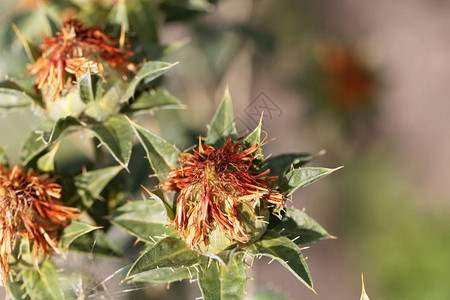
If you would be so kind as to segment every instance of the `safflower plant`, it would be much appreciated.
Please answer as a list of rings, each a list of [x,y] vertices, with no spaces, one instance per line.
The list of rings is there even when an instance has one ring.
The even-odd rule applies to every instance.
[[[182,152],[173,144],[138,124],[136,115],[152,116],[157,109],[183,109],[182,103],[162,87],[163,77],[177,63],[170,63],[170,54],[182,46],[183,42],[164,45],[159,42],[158,34],[160,21],[180,21],[207,10],[211,5],[208,1],[131,0],[107,1],[74,0],[69,3],[62,1],[39,1],[36,11],[25,13],[12,27],[29,61],[20,71],[13,71],[0,84],[0,111],[6,114],[20,110],[30,110],[43,119],[41,123],[26,136],[17,161],[10,163],[5,151],[0,146],[0,285],[6,288],[8,298],[42,300],[81,299],[94,298],[100,294],[95,279],[86,278],[57,263],[54,258],[65,258],[69,251],[130,260],[115,244],[108,231],[115,226],[124,230],[136,238],[145,249],[133,263],[125,267],[128,271],[122,281],[132,283],[169,283],[186,279],[197,279],[204,299],[240,299],[244,297],[247,279],[246,270],[257,257],[266,256],[278,261],[307,287],[314,291],[312,279],[302,252],[304,245],[334,237],[303,211],[288,205],[291,195],[296,191],[328,175],[338,169],[304,167],[318,155],[299,152],[265,157],[262,146],[273,141],[265,137],[261,123],[245,137],[237,134],[230,94],[226,91],[212,120],[205,138],[200,137],[196,145]],[[58,159],[57,154],[67,135],[75,134],[90,141],[95,149],[95,158],[90,161],[75,157],[68,163]],[[153,185],[132,171],[130,164],[134,147],[146,152]],[[150,199],[128,201],[144,190]],[[7,44],[0,34],[0,46]],[[143,158],[137,158],[137,163],[142,165]],[[127,185],[131,179],[133,187]]]
[[[151,199],[131,201],[118,209],[110,218],[113,224],[124,229],[147,245],[146,249],[130,268],[126,279],[133,282],[172,282],[180,280],[197,278],[203,299],[243,299],[247,280],[246,269],[255,257],[267,256],[279,262],[308,288],[314,291],[313,284],[308,267],[301,251],[304,245],[323,239],[334,237],[303,211],[287,205],[288,198],[296,191],[328,175],[338,169],[302,167],[316,156],[302,153],[281,155],[265,158],[261,149],[267,141],[262,136],[262,123],[247,136],[239,137],[235,125],[230,95],[227,90],[212,120],[205,139],[200,138],[197,145],[183,152],[159,138],[157,145],[149,140],[143,143],[154,147],[147,147],[147,157],[160,182],[155,190],[144,187]]]

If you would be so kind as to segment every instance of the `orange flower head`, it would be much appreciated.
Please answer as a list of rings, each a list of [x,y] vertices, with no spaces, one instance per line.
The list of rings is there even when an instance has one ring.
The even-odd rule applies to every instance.
[[[200,142],[198,148],[194,149],[192,153],[182,153],[179,160],[180,167],[172,169],[160,185],[163,190],[178,192],[176,216],[173,222],[182,239],[186,242],[191,249],[197,250],[202,246],[208,247],[210,241],[209,237],[214,232],[220,231],[229,242],[243,244],[247,243],[256,237],[254,222],[260,218],[268,218],[268,212],[264,217],[261,208],[272,206],[279,208],[283,207],[285,199],[281,194],[271,188],[271,182],[276,181],[277,177],[268,177],[269,170],[259,172],[252,169],[253,163],[259,155],[260,145],[255,145],[245,149],[241,139],[229,138],[221,148],[217,149],[211,145],[204,145]]]
[[[104,75],[104,63],[116,69],[124,75],[129,71],[136,71],[136,66],[129,59],[133,53],[123,49],[117,48],[118,41],[95,27],[91,27],[85,26],[82,22],[75,18],[69,18],[63,22],[61,28],[54,37],[45,37],[40,47],[42,54],[35,63],[28,67],[31,74],[36,76],[36,88],[45,95],[49,94],[51,100],[55,100],[58,94],[64,91],[67,79],[77,80],[82,76],[88,73]]]
[[[78,209],[64,206],[60,201],[62,191],[62,187],[46,175],[40,175],[32,170],[25,171],[22,167],[18,167],[6,168],[0,164],[0,264],[1,270],[0,272],[1,284],[6,285],[8,279],[9,267],[9,258],[13,251],[14,244],[18,237],[24,238],[30,241],[33,245],[34,265],[38,267],[40,251],[48,255],[52,250],[57,250],[58,235],[58,231],[69,224],[71,220],[78,216]]]

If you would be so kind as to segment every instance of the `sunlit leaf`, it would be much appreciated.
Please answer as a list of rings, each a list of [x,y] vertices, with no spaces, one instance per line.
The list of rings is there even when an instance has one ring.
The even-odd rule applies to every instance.
[[[268,231],[262,238],[251,245],[248,249],[253,255],[260,255],[269,257],[279,262],[307,287],[314,291],[312,279],[306,262],[302,255],[299,247],[289,239],[273,231]]]
[[[79,95],[81,99],[84,103],[88,103],[93,102],[101,98],[103,94],[102,82],[102,78],[98,75],[90,74],[88,73],[80,78],[78,81],[78,87]]]
[[[136,261],[130,269],[127,278],[130,278],[147,271],[159,268],[170,268],[187,267],[191,266],[197,262],[199,258],[197,252],[190,250],[186,244],[181,239],[170,237],[168,237],[161,240],[152,247],[145,251]]]
[[[46,260],[39,266],[39,271],[34,269],[25,270],[23,273],[23,278],[27,292],[30,295],[31,299],[61,300],[65,299],[65,298],[58,279],[59,277],[53,264],[50,260]]]
[[[244,261],[243,263],[241,255],[236,255],[226,266],[214,260],[208,263],[208,258],[203,257],[200,271],[198,275],[199,285],[204,300],[239,300],[244,298],[247,278]]]
[[[193,267],[180,267],[178,268],[163,268],[155,269],[141,273],[132,278],[132,282],[141,282],[162,283],[169,283],[179,281],[186,279],[191,279],[197,274],[197,270]]]
[[[133,128],[123,114],[118,114],[110,118],[105,122],[95,125],[90,129],[98,139],[108,150],[111,154],[123,167],[127,167],[131,156],[133,133]]]
[[[69,247],[69,251],[78,252],[83,254],[107,256],[108,257],[122,258],[124,256],[121,252],[113,242],[108,237],[103,230],[95,230],[84,234],[80,236],[71,243]]]
[[[40,126],[35,130],[29,133],[21,149],[21,161],[23,165],[27,165],[30,162],[45,149],[60,138],[62,134],[66,132],[69,128],[74,127],[80,125],[79,121],[72,117],[67,117],[59,120],[55,123],[51,122],[46,122]]]
[[[231,98],[228,88],[226,88],[225,93],[219,104],[217,109],[209,126],[206,138],[206,144],[214,144],[223,143],[229,136],[237,137],[237,131],[234,119],[234,116]]]
[[[265,161],[264,166],[265,169],[270,169],[270,175],[272,176],[283,177],[288,172],[295,168],[299,168],[305,165],[316,158],[317,155],[306,153],[286,153],[288,154],[283,154],[270,157]]]
[[[138,72],[135,76],[131,81],[125,93],[122,97],[121,102],[127,102],[134,94],[138,86],[141,82],[148,83],[157,78],[165,73],[170,69],[176,64],[167,63],[167,62],[152,61],[146,63],[140,68]]]
[[[166,214],[169,219],[172,220],[175,218],[174,204],[163,191],[159,189],[153,190],[151,191],[144,187],[145,191],[149,194],[151,198],[165,208]]]
[[[76,195],[69,199],[68,203],[72,204],[77,203],[80,201],[84,204],[85,207],[90,207],[93,203],[98,197],[102,191],[111,180],[122,170],[122,166],[115,166],[87,172],[77,175],[74,179],[74,183],[76,190]]]
[[[98,229],[101,228],[101,227],[81,222],[76,221],[72,221],[70,225],[64,229],[63,235],[62,236],[59,241],[58,246],[60,248],[64,250],[68,250],[70,245],[77,239],[85,234]]]
[[[334,238],[319,224],[313,219],[307,215],[304,211],[296,209],[292,207],[288,207],[286,210],[286,214],[281,221],[280,225],[278,225],[278,228],[283,228],[280,234],[287,237],[291,240],[298,245],[302,245],[308,243],[314,242],[320,240],[330,238]]]
[[[126,108],[126,112],[137,114],[153,112],[153,111],[165,109],[179,109],[184,108],[183,104],[166,90],[161,88],[157,88],[148,92],[143,93]]]
[[[22,281],[18,281],[12,282],[8,281],[8,285],[7,286],[9,294],[12,299],[13,300],[31,300],[29,296],[27,294],[25,286],[23,286],[23,282]]]
[[[178,163],[178,158],[180,153],[176,146],[170,143],[158,136],[154,134],[142,127],[130,121],[134,129],[137,136],[145,150],[147,155],[148,160],[152,169],[160,180],[164,179],[171,168],[175,167]]]
[[[59,141],[49,152],[39,158],[37,162],[38,169],[44,172],[54,172],[55,168],[55,162],[54,164],[55,157],[59,147]]]
[[[168,235],[172,235],[176,236],[173,226],[169,227],[167,225],[169,219],[166,213],[164,206],[152,200],[140,200],[138,201],[132,201],[118,208],[114,214],[110,218],[111,223],[121,228],[140,239],[149,242],[153,242],[156,237],[160,237]]]
[[[17,89],[6,87],[2,87],[2,84],[0,84],[0,110],[15,110],[30,109],[33,99],[24,91]]]
[[[283,177],[281,179],[279,183],[279,190],[287,196],[291,195],[297,190],[315,182],[316,181],[328,175],[341,168],[340,167],[333,169],[313,167],[305,167],[291,170]]]

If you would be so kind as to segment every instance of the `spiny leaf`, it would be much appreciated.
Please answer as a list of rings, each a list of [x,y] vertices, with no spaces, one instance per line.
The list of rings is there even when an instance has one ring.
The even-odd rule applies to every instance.
[[[191,266],[197,262],[199,258],[198,254],[194,251],[190,250],[184,242],[178,238],[168,237],[161,240],[152,247],[147,250],[138,258],[129,271],[126,278],[130,278],[147,271],[159,268],[182,267],[187,267]]]
[[[56,153],[58,150],[60,143],[58,142],[49,152],[39,158],[37,162],[38,169],[44,172],[54,172],[55,168],[54,160],[55,160]]]
[[[23,271],[23,278],[27,292],[30,295],[31,299],[62,300],[65,298],[58,279],[58,275],[55,268],[53,264],[50,260],[45,260],[40,266],[39,271],[32,269]]]
[[[343,168],[340,167],[333,169],[313,167],[306,167],[292,170],[282,177],[279,183],[279,190],[287,196],[291,195],[297,190],[315,182],[316,181],[332,173],[337,170]]]
[[[171,64],[166,62],[151,61],[144,64],[139,70],[135,77],[133,78],[124,94],[121,101],[123,103],[128,101],[134,94],[138,86],[142,81],[146,84],[157,78],[165,73],[170,69],[178,63]]]
[[[21,161],[24,166],[28,165],[33,159],[49,146],[60,138],[62,134],[72,127],[76,126],[81,125],[79,121],[72,117],[68,117],[60,119],[55,123],[51,122],[46,122],[40,126],[35,130],[29,133],[25,140],[25,142],[21,149]]]
[[[76,221],[72,221],[70,225],[64,229],[63,235],[62,236],[59,241],[58,246],[60,248],[64,250],[68,250],[70,245],[77,239],[85,234],[89,233],[90,232],[102,228],[98,226],[94,226],[86,223]]]
[[[102,78],[98,75],[91,74],[87,74],[82,76],[78,82],[78,90],[80,98],[84,103],[88,103],[93,102],[101,98],[103,93],[102,86]]]
[[[7,286],[9,294],[12,299],[13,300],[31,300],[29,296],[27,294],[26,289],[23,285],[23,282],[21,281],[16,281],[14,282],[8,281],[8,285]]]
[[[171,168],[175,167],[178,163],[178,158],[180,153],[176,146],[169,143],[165,140],[142,127],[134,123],[129,120],[137,136],[145,150],[147,155],[148,160],[152,169],[160,180],[164,179]]]
[[[278,261],[301,281],[305,286],[314,291],[312,279],[310,275],[308,267],[305,260],[302,255],[299,247],[289,239],[273,231],[267,231],[265,235],[259,240],[252,244],[247,250],[254,255],[258,255],[267,256]]]
[[[180,109],[184,107],[179,100],[172,95],[166,90],[161,88],[157,88],[157,89],[146,92],[141,95],[131,104],[126,108],[126,112],[137,114],[148,113],[158,110],[165,109]]]
[[[123,255],[114,243],[108,237],[103,230],[95,230],[80,236],[70,244],[69,250],[85,254],[92,255],[92,254],[106,256],[109,258],[113,257],[122,259]]]
[[[277,228],[283,229],[280,235],[286,236],[298,245],[302,245],[308,243],[314,242],[320,240],[330,238],[334,238],[319,224],[313,219],[307,215],[304,211],[296,209],[292,207],[288,207],[286,210],[286,214]]]
[[[290,171],[295,168],[299,168],[314,160],[317,156],[322,154],[322,151],[317,154],[303,153],[288,153],[275,156],[271,157],[266,160],[264,165],[264,169],[270,169],[270,176],[276,176],[280,178],[286,175],[286,173]]]
[[[221,264],[215,260],[208,262],[208,258],[203,257],[200,271],[198,275],[200,289],[204,300],[239,300],[244,298],[247,278],[245,268],[245,264],[242,260],[242,255],[236,255],[229,263],[228,265]]]
[[[115,159],[125,168],[127,168],[131,155],[132,147],[133,131],[132,127],[124,115],[120,114],[110,117],[106,122],[95,125],[90,129],[99,140],[108,150]]]
[[[193,267],[182,267],[178,268],[163,268],[155,269],[141,273],[132,278],[132,282],[141,282],[162,283],[170,283],[187,279],[191,279],[197,274],[197,270]]]
[[[0,87],[0,110],[9,110],[7,111],[13,110],[30,109],[33,99],[23,91],[17,89],[5,87]]]
[[[143,189],[149,194],[151,198],[165,208],[166,214],[169,219],[172,220],[175,218],[174,203],[168,199],[167,195],[162,191],[163,190],[157,189],[152,191],[142,186]]]
[[[118,208],[114,214],[110,218],[111,223],[121,228],[140,239],[147,242],[153,242],[155,236],[176,235],[176,232],[172,226],[168,228],[167,224],[169,219],[163,206],[156,202],[151,200],[140,200],[136,201],[132,201]]]
[[[234,115],[232,105],[231,97],[228,88],[226,88],[225,93],[219,104],[217,109],[209,126],[206,138],[206,144],[210,144],[212,145],[222,143],[230,136],[235,137],[238,135],[236,127],[234,120]]]
[[[87,172],[77,175],[74,179],[74,184],[76,188],[76,195],[71,198],[68,202],[71,204],[76,203],[81,200],[81,201],[86,207],[90,207],[100,194],[105,187],[123,168],[119,166],[115,166]]]

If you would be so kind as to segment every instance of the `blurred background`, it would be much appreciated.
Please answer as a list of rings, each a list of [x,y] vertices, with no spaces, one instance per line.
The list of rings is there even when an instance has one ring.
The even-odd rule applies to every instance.
[[[448,280],[450,276],[450,187],[447,182],[450,177],[450,83],[450,1],[442,0],[380,1],[220,0],[205,13],[187,21],[169,22],[160,28],[160,39],[165,42],[186,39],[190,41],[171,58],[181,63],[165,77],[165,86],[188,106],[185,111],[159,111],[153,119],[139,121],[183,148],[190,147],[198,134],[203,134],[227,83],[230,89],[239,130],[243,134],[256,127],[260,113],[264,111],[264,131],[276,140],[266,146],[266,153],[315,152],[325,149],[327,153],[313,162],[314,166],[336,167],[342,165],[346,168],[296,193],[292,205],[304,209],[338,239],[318,242],[305,251],[318,295],[314,295],[281,266],[263,259],[257,261],[250,272],[249,291],[258,287],[272,287],[280,291],[289,299],[359,299],[361,292],[360,273],[364,272],[367,292],[371,299],[450,299]],[[17,159],[17,150],[25,135],[40,120],[29,113],[12,113],[0,117],[0,142],[11,157]],[[192,299],[201,295],[194,284],[176,284],[167,294],[164,286],[155,288],[151,294],[129,292],[129,299]],[[70,155],[74,147],[89,156],[79,137],[75,137],[58,156]],[[8,13],[15,2],[2,0],[0,7],[2,20],[7,20]],[[9,56],[1,54],[0,59],[0,74],[7,75],[1,68]],[[191,292],[180,295],[177,291],[187,287]],[[104,269],[99,278],[109,276]],[[3,21],[2,27],[10,25]]]

